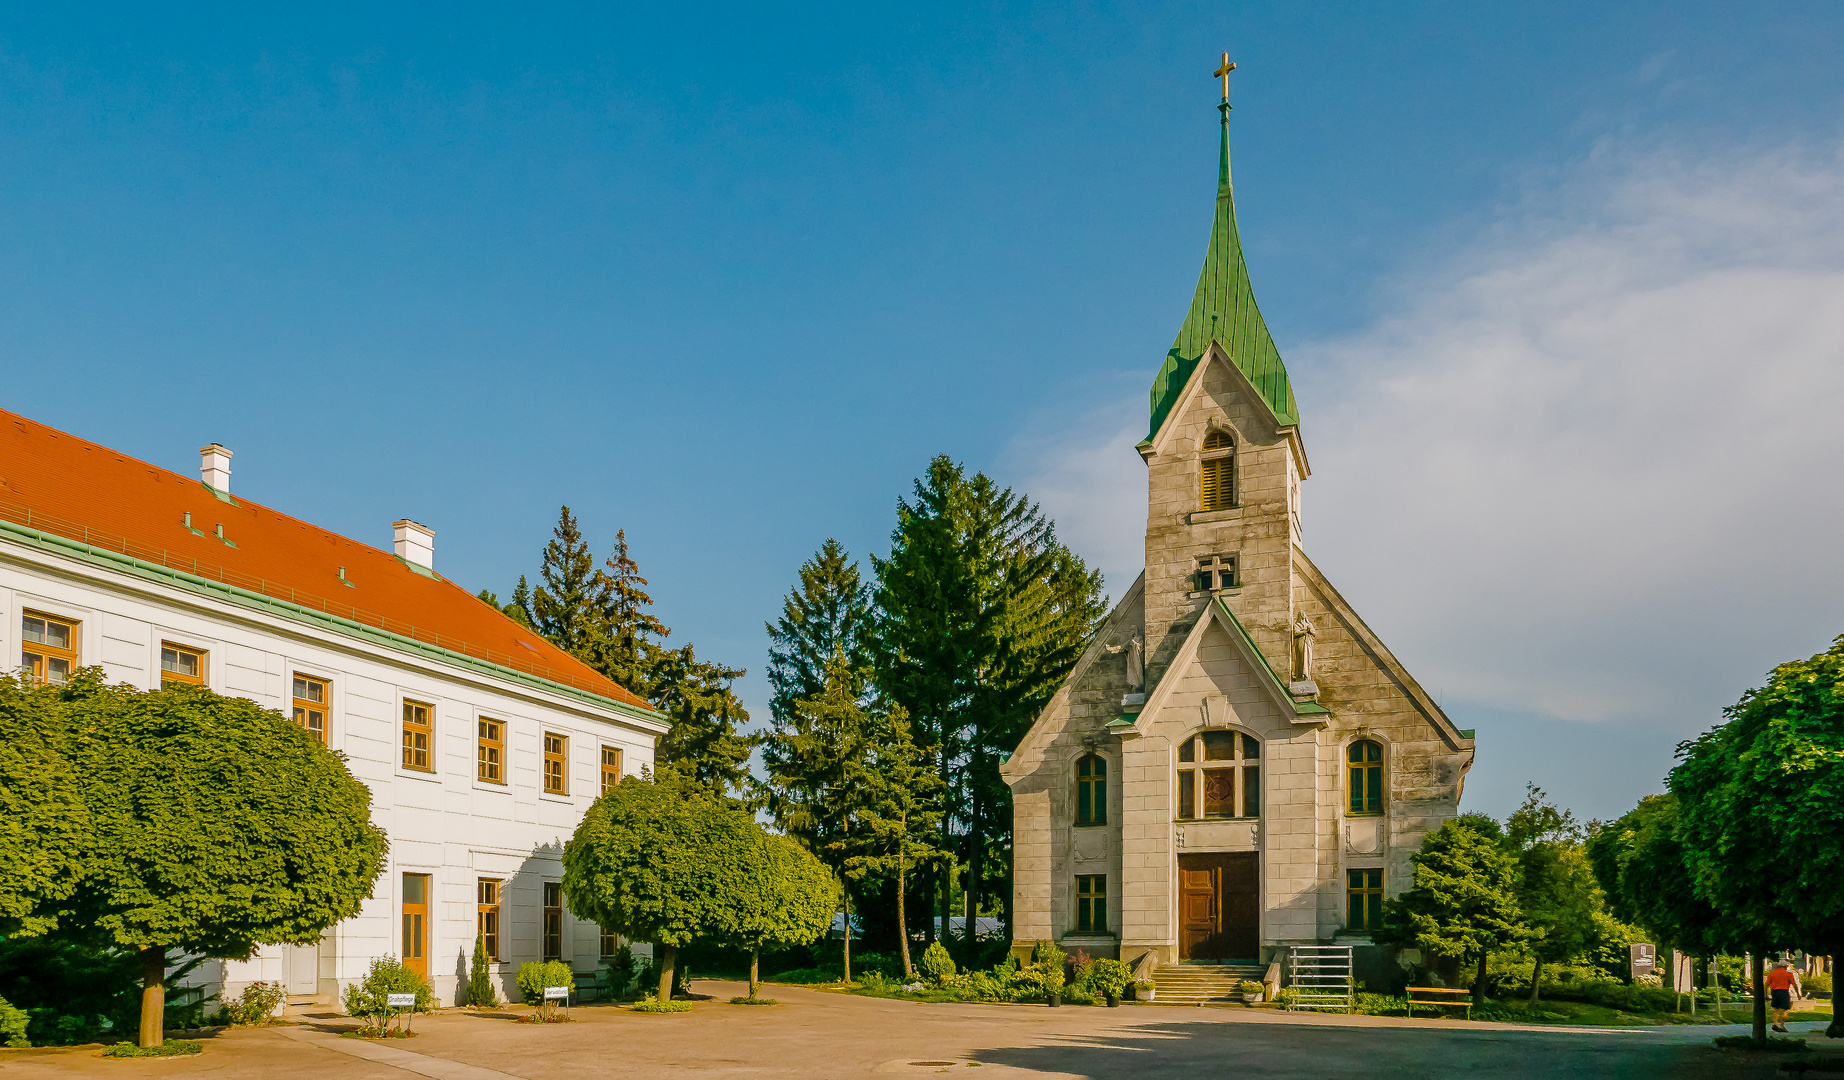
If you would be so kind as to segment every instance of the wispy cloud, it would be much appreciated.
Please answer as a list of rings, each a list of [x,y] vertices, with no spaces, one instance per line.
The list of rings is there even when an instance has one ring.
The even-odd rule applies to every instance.
[[[1386,315],[1354,334],[1290,349],[1314,474],[1304,490],[1306,548],[1463,725],[1468,710],[1566,725],[1577,735],[1611,723],[1656,729],[1667,765],[1670,741],[1706,727],[1774,662],[1820,650],[1844,620],[1844,162],[1794,151],[1717,162],[1604,149],[1554,188],[1538,193],[1442,265],[1383,284]],[[1115,573],[1144,517],[1144,477],[1118,424],[1096,419],[1049,459],[1060,464],[1025,485],[1059,515],[1070,541]],[[1556,752],[1555,771],[1593,751],[1579,744]],[[1662,768],[1650,762],[1632,794],[1654,789]]]

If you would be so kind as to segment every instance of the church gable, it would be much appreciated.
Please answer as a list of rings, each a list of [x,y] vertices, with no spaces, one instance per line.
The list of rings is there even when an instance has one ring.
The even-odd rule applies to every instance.
[[[1014,785],[1039,770],[1058,739],[1067,736],[1074,742],[1105,733],[1109,724],[1122,718],[1124,696],[1128,693],[1128,652],[1137,636],[1143,643],[1145,574],[1141,575],[1112,611],[1048,705],[1043,710],[1001,769],[1002,778]]]

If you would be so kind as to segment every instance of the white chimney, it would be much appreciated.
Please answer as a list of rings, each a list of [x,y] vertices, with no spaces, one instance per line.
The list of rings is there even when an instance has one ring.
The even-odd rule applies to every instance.
[[[394,534],[394,553],[405,561],[432,571],[433,567],[433,549],[434,531],[408,518],[393,522]]]
[[[220,444],[214,443],[200,448],[201,458],[201,479],[207,485],[218,491],[228,493],[230,489],[230,460],[233,452]]]

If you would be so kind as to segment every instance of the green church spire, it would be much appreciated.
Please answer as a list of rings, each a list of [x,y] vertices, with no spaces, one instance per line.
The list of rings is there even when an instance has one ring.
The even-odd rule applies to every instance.
[[[1229,159],[1228,120],[1229,105],[1226,99],[1219,107],[1222,117],[1217,204],[1209,248],[1190,309],[1151,388],[1151,422],[1148,440],[1156,435],[1212,340],[1218,343],[1272,409],[1282,425],[1298,424],[1297,406],[1284,364],[1255,302],[1235,220]]]

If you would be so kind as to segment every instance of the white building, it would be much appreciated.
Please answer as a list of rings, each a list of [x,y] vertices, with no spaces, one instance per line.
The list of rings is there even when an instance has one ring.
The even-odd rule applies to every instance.
[[[433,531],[409,520],[396,521],[394,553],[360,543],[230,494],[230,450],[204,447],[200,479],[173,473],[12,414],[0,411],[0,646],[39,676],[56,679],[80,666],[101,665],[109,679],[154,689],[164,680],[192,681],[281,711],[322,736],[372,790],[374,822],[390,836],[387,868],[360,914],[327,931],[317,947],[267,947],[249,962],[208,963],[193,979],[229,997],[256,979],[282,981],[293,998],[331,1001],[377,957],[391,953],[426,971],[441,1002],[453,1003],[466,979],[477,932],[489,936],[504,996],[521,962],[557,957],[585,971],[611,946],[594,925],[577,922],[561,904],[561,848],[604,785],[650,765],[665,721],[647,705],[436,572]]]

